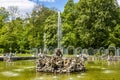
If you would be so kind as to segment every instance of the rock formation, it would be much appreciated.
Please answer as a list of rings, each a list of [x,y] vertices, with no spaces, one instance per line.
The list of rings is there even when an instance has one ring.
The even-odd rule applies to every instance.
[[[52,56],[48,56],[43,55],[39,56],[36,62],[37,66],[36,64],[36,71],[39,72],[57,72],[61,73],[70,72],[76,72],[85,71],[85,67],[82,62],[81,57],[66,57]]]

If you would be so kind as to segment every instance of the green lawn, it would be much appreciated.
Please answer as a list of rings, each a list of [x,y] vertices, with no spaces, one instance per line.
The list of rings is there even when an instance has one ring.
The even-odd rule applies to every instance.
[[[25,57],[27,56],[30,57],[34,54],[17,54],[14,56]]]

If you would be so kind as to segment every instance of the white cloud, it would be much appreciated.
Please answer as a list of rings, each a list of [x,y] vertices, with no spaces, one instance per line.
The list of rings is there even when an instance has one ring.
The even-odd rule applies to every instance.
[[[38,1],[45,2],[55,2],[55,0],[40,0]]]
[[[80,0],[74,0],[74,2],[78,2]]]
[[[26,12],[30,13],[32,10],[35,4],[34,2],[27,0],[0,0],[0,7],[3,7],[8,8],[8,6],[18,6],[18,7],[21,13],[22,12],[23,14],[23,12],[26,13]],[[38,0],[41,2],[54,2],[58,0],[56,0]],[[80,0],[74,0],[74,2],[78,2]],[[120,5],[120,0],[117,0],[119,5]],[[32,0],[35,1],[37,0]],[[62,1],[63,0],[61,0],[61,1]],[[60,4],[60,3],[59,2],[59,4]]]
[[[0,7],[4,7],[7,8],[10,6],[18,6],[18,7],[20,11],[21,12],[25,12],[23,13],[28,12],[30,12],[33,8],[35,4],[35,3],[28,0],[0,0]]]
[[[0,0],[0,7],[3,7],[8,8],[10,6],[18,6],[20,12],[24,13],[28,12],[26,13],[30,13],[31,12],[33,8],[36,3],[33,1],[38,1],[36,0],[31,1],[27,0]],[[39,0],[39,2],[55,2],[55,0]]]
[[[120,0],[117,0],[119,5],[120,5]]]

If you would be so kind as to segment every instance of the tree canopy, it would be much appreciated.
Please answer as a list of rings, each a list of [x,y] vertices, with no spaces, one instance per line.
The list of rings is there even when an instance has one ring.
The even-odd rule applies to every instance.
[[[79,0],[79,2],[74,4],[74,0],[68,0],[68,1],[65,6],[63,12],[61,12],[61,20],[62,26],[61,24],[62,32],[62,42],[61,40],[62,47],[66,47],[70,46],[86,48],[92,47],[95,48],[103,47],[107,47],[113,43],[116,47],[120,47],[120,6],[118,5],[116,0]],[[44,43],[49,47],[51,46],[56,48],[57,46],[57,20],[58,15],[57,13],[57,9],[52,9],[42,6],[35,6],[30,17],[25,18],[17,17],[16,19],[8,20],[12,13],[17,14],[19,10],[18,11],[16,7],[10,7],[10,9],[8,10],[2,7],[0,9],[0,52],[21,52],[23,53],[28,52],[32,48],[44,47]],[[44,40],[44,34],[46,34],[46,40]],[[14,12],[13,8],[15,8]]]

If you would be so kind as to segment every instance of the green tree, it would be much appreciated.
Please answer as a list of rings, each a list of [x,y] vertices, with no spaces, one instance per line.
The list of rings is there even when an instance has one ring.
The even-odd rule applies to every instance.
[[[86,46],[84,47],[92,47],[97,48],[101,46],[108,46],[110,44],[108,40],[110,36],[110,32],[111,34],[113,30],[112,29],[119,23],[120,17],[119,19],[118,5],[116,4],[116,0],[98,0],[100,1],[96,0],[80,0],[77,5],[77,12],[79,12],[75,23],[76,25],[76,30],[80,31],[75,34],[79,34],[79,38],[82,40],[80,41],[84,43],[82,44],[86,44],[82,47]]]
[[[75,5],[73,0],[68,0],[67,4],[65,5],[64,10],[62,14],[62,31],[63,29],[62,33],[63,31],[63,36],[62,43],[64,46],[65,47],[69,46],[70,45],[76,46],[76,43],[73,41],[77,41],[76,40],[74,29],[75,25],[74,27],[75,15]]]
[[[53,46],[51,47],[57,47],[57,12],[53,14],[48,17],[45,22],[45,28],[46,38],[46,42],[45,40],[47,47]]]
[[[33,43],[33,47],[37,47],[42,46],[43,48],[44,42],[44,38],[43,40],[44,32],[44,28],[46,24],[45,23],[46,19],[51,15],[53,15],[55,10],[53,10],[43,6],[42,7],[40,6],[36,6],[33,11],[31,16],[32,16],[30,20],[30,23],[33,23],[30,25],[33,25],[32,29],[31,33],[32,31],[32,35],[30,35],[31,39],[30,40],[32,41],[30,41],[32,45]]]
[[[4,23],[8,18],[9,14],[7,10],[3,7],[0,7],[0,29],[4,24]]]

